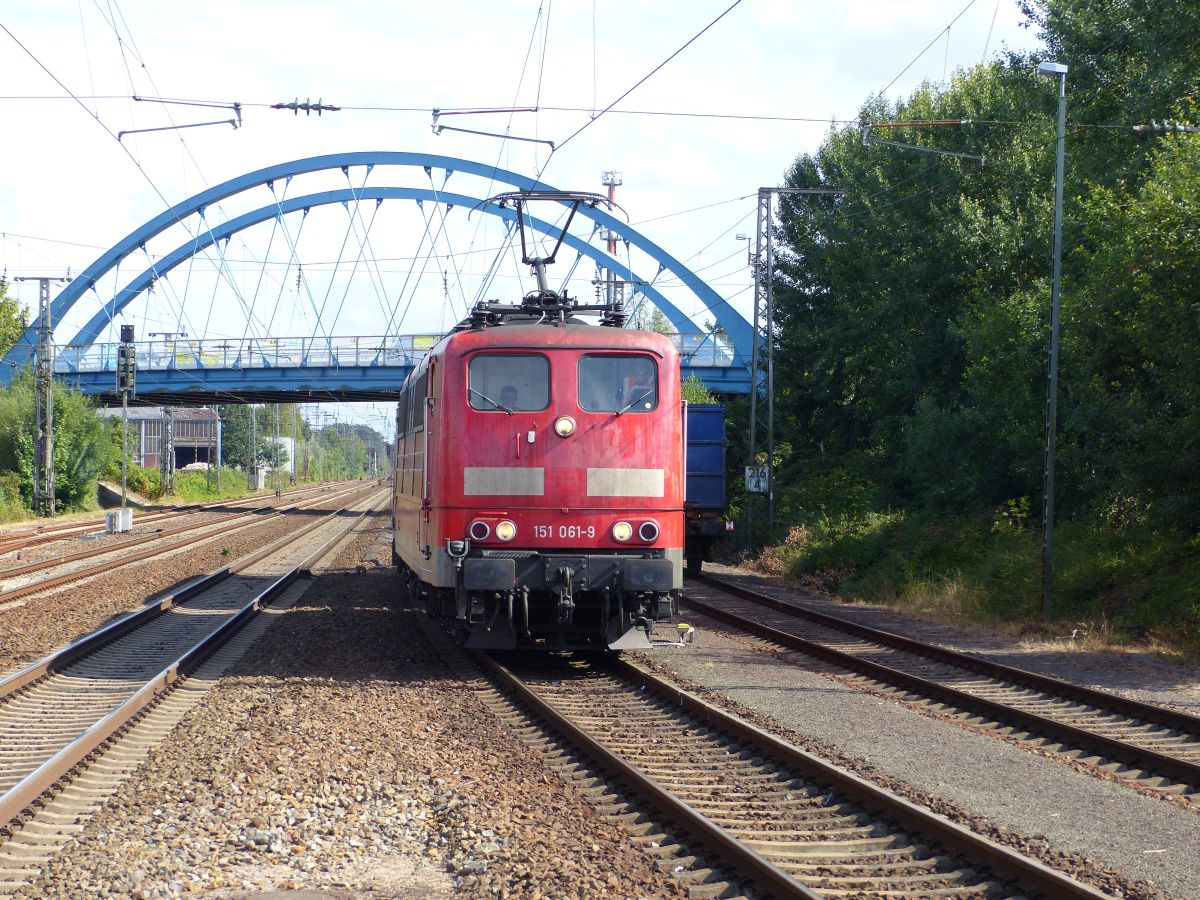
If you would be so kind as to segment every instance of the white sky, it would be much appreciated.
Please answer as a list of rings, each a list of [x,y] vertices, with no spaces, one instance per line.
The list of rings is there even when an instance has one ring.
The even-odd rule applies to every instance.
[[[627,98],[547,159],[548,146],[461,134],[431,134],[431,108],[535,106],[544,111],[511,116],[510,134],[561,142],[718,16],[732,0],[661,0],[655,3],[576,0],[315,3],[247,0],[187,4],[142,0],[44,0],[6,6],[0,33],[0,107],[6,125],[0,147],[0,267],[8,276],[77,274],[102,252],[166,207],[222,180],[288,160],[342,151],[395,150],[433,153],[502,165],[560,188],[601,192],[601,171],[622,171],[618,200],[637,229],[693,268],[745,315],[750,309],[750,274],[736,232],[753,233],[756,188],[779,183],[797,154],[816,150],[832,119],[854,119],[861,102],[890,83],[932,40],[934,44],[888,91],[893,99],[1007,47],[1035,47],[1035,35],[1021,27],[1014,0],[847,0],[837,4],[745,0]],[[400,332],[435,331],[456,321],[503,234],[492,217],[456,215],[455,251],[475,250],[446,281],[457,311],[441,304],[442,276],[428,277]],[[176,328],[184,305],[192,335],[239,337],[247,332],[239,301],[207,289],[178,287],[128,311],[142,333]],[[399,280],[418,252],[414,203],[386,204],[371,247]],[[278,290],[262,291],[261,309],[278,304],[274,336],[314,333],[312,300],[293,285],[295,270],[278,268]],[[228,110],[133,102],[133,95],[243,103],[243,127],[216,126],[126,136],[122,145],[108,132],[228,118]],[[349,220],[344,209],[309,223],[301,260],[311,263],[316,293],[321,263],[335,260]],[[331,328],[337,334],[381,334],[385,311],[401,291],[389,285],[376,298],[349,294],[348,312]],[[255,106],[298,98],[349,107],[414,108],[415,112],[346,110],[309,118]],[[265,229],[226,250],[248,298],[259,275],[236,260],[264,252]],[[533,286],[510,260],[487,294],[515,298]],[[810,122],[625,115],[624,110],[809,118]],[[444,124],[489,131],[504,131],[508,115],[443,118]],[[667,280],[662,287],[699,323],[706,313]],[[593,265],[584,263],[570,289],[575,296],[590,297]],[[486,188],[454,177],[446,188],[485,197]],[[9,286],[24,303],[36,305],[36,286],[27,282]],[[73,321],[76,328],[100,307],[94,297]],[[42,65],[83,102],[73,102]],[[383,404],[362,415],[385,416]]]

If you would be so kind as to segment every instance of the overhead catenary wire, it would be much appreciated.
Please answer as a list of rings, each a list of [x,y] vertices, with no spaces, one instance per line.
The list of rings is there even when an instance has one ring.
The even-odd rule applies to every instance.
[[[861,117],[843,118],[832,116],[765,114],[673,110],[611,109],[606,114],[610,116],[632,116],[726,120],[778,123],[808,123],[837,126],[842,125],[858,125],[862,121]],[[588,107],[549,106],[543,105],[538,107],[486,107],[437,108],[440,116],[460,114],[562,112],[592,113]],[[408,113],[428,116],[431,111],[429,107],[350,106],[339,107],[343,111]],[[971,117],[972,124],[1040,128],[1054,126],[1043,120],[985,119]],[[1127,130],[1140,123],[1134,121],[1101,123],[1072,121],[1067,126],[1076,129],[1100,129]],[[0,95],[0,101],[73,101],[75,97],[54,95]],[[97,97],[79,94],[79,99],[127,100],[131,99],[154,100],[161,98],[135,97],[128,95],[104,95]],[[232,108],[233,101],[210,101],[196,104],[217,108]],[[242,108],[269,108],[273,104],[240,102]],[[1186,99],[1188,95],[1183,95],[1175,100]]]
[[[719,22],[742,2],[742,0],[734,0],[734,2],[686,42],[597,114],[591,118],[578,129],[557,145],[559,150],[648,80]]]
[[[620,114],[626,112],[625,110],[618,109],[610,110],[610,114]],[[226,254],[225,264],[228,268],[230,261],[229,256],[230,255]],[[461,238],[456,239],[456,243],[461,243]],[[461,252],[454,255],[460,257],[462,256]],[[894,199],[895,194],[886,199]],[[664,114],[674,115],[677,113],[665,113]],[[562,17],[561,10],[560,11],[560,21]],[[132,60],[135,58],[131,55],[130,59]],[[927,60],[927,62],[932,62],[931,60]],[[544,44],[544,40],[540,42]],[[956,42],[956,46],[957,46],[959,42]],[[148,162],[152,162],[152,160],[148,160]],[[538,37],[542,37],[539,34]],[[526,91],[526,97],[528,92]],[[583,99],[582,97],[578,99]],[[461,266],[461,259],[460,264]]]
[[[0,22],[0,27],[35,64],[47,75],[113,139],[134,165],[166,208],[173,206],[151,177],[141,162],[112,129],[77,96],[53,73],[7,26]],[[119,43],[123,48],[125,44],[115,26],[115,20],[110,20]],[[178,223],[191,235],[191,229],[181,219]],[[126,73],[130,80],[131,94],[133,93],[132,78],[126,64]],[[185,314],[181,308],[181,319]]]
[[[920,60],[928,50],[934,46],[944,33],[948,34],[950,30],[978,0],[967,0],[969,1],[944,29],[939,30],[937,34],[901,71],[882,89],[874,95],[882,98],[890,88]]]
[[[592,117],[564,140],[559,142],[547,158],[546,162],[537,173],[540,179],[556,153],[653,76],[719,22],[734,9],[741,4],[742,0],[734,0],[734,2],[703,28],[633,85],[614,100],[604,109]]]

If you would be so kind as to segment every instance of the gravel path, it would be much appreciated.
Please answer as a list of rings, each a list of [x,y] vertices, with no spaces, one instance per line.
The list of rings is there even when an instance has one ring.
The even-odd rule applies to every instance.
[[[24,599],[20,605],[0,610],[0,674],[25,664],[98,628],[115,617],[140,608],[148,599],[173,589],[195,576],[212,571],[266,545],[311,520],[316,511],[308,510],[285,514],[253,527],[210,540],[191,549],[185,549],[123,567],[115,577],[99,575]],[[327,512],[343,504],[331,499],[319,507]]]
[[[160,897],[198,890],[200,896],[233,897],[248,891],[292,890],[325,891],[338,896],[441,897],[457,894],[524,897],[681,897],[681,890],[631,846],[624,832],[600,820],[585,802],[555,778],[444,667],[408,612],[396,611],[400,583],[388,566],[385,512],[341,555],[335,572],[323,575],[189,718],[151,756],[149,762],[48,868],[28,896],[75,897],[111,896]]]

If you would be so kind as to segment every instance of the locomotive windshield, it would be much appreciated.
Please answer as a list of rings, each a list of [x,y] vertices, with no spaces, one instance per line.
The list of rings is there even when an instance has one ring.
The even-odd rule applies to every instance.
[[[546,409],[549,404],[549,361],[543,356],[531,354],[481,354],[473,357],[468,364],[468,396],[470,405],[473,409],[506,412]]]
[[[579,406],[588,411],[623,413],[643,413],[656,409],[658,401],[656,364],[650,357],[638,355],[585,355],[580,360],[578,370]]]

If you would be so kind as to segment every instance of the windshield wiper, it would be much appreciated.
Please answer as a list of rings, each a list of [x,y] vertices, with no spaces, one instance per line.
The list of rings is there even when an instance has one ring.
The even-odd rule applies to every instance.
[[[627,404],[615,413],[615,416],[619,416],[629,410],[635,405],[655,392],[655,388],[651,387],[644,392],[639,396]]]
[[[488,397],[478,390],[468,387],[469,392],[474,394],[482,399],[486,402],[491,404],[497,408],[503,410],[507,415],[511,416],[515,413],[513,410],[501,403]]]

